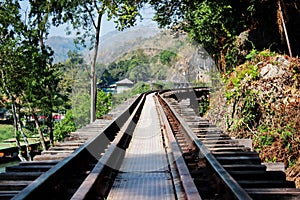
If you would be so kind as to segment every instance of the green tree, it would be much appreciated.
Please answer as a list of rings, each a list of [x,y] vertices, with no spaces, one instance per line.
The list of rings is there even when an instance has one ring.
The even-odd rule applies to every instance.
[[[99,118],[106,114],[111,110],[112,106],[112,97],[111,93],[106,94],[104,91],[100,90],[98,90],[97,93],[96,110],[96,114],[97,118]]]
[[[165,80],[167,77],[168,68],[167,66],[160,63],[153,62],[155,63],[150,63],[151,69],[151,78],[153,78],[158,81],[159,80]]]
[[[26,65],[24,67],[24,62],[26,62],[26,58],[22,52],[32,52],[28,48],[26,43],[21,42],[20,39],[24,36],[23,31],[26,30],[24,25],[21,20],[21,17],[19,13],[19,2],[8,0],[4,2],[0,2],[0,46],[0,72],[1,77],[0,82],[1,90],[9,100],[13,117],[14,125],[14,133],[16,140],[16,145],[20,151],[19,133],[20,133],[26,145],[27,149],[27,156],[29,160],[30,158],[28,148],[28,144],[26,136],[22,130],[22,125],[17,112],[20,110],[20,103],[21,103],[19,98],[22,92],[22,84],[25,82],[23,77],[28,74],[27,70]],[[25,159],[19,151],[19,158],[24,161]]]
[[[72,132],[76,130],[76,124],[75,124],[72,110],[68,110],[65,116],[60,122],[56,122],[54,128],[54,140],[57,141],[62,141]]]
[[[22,66],[25,66],[31,69],[26,72],[28,72],[27,76],[23,77],[24,82],[22,84],[22,92],[19,98],[23,100],[23,105],[29,109],[29,113],[34,117],[36,128],[39,134],[41,143],[44,150],[47,149],[44,137],[41,129],[40,124],[37,113],[42,111],[42,113],[46,114],[50,112],[50,118],[52,118],[52,114],[51,116],[53,106],[52,103],[53,98],[50,96],[53,94],[52,87],[49,82],[52,82],[55,77],[51,76],[53,74],[48,74],[51,67],[49,62],[43,59],[47,59],[44,54],[39,51],[39,49],[32,49],[32,52],[27,55],[30,60],[30,65],[23,64]],[[51,142],[53,141],[53,137],[51,133]],[[52,80],[47,80],[51,78]]]
[[[34,116],[36,127],[43,145],[45,145],[44,148],[47,148],[43,140],[43,134],[41,130],[40,123],[38,120],[37,114],[40,110],[47,117],[45,124],[48,128],[48,132],[51,144],[53,144],[54,139],[53,136],[53,120],[52,118],[53,112],[57,112],[59,110],[64,110],[65,104],[68,100],[67,96],[61,93],[60,82],[62,78],[61,67],[59,64],[53,65],[50,63],[45,66],[36,66],[29,77],[27,79],[29,80],[25,88],[24,86],[23,98],[27,103],[27,105],[32,115]],[[40,61],[35,63],[41,63]],[[36,76],[37,73],[40,76]]]
[[[89,86],[88,82],[89,80],[89,71],[88,67],[83,58],[83,56],[76,51],[69,51],[68,54],[68,58],[62,65],[61,70],[63,74],[62,80],[59,83],[58,87],[61,88],[63,94],[69,97],[62,105],[63,107],[59,110],[67,110],[65,117],[62,121],[55,123],[54,130],[54,140],[58,141],[62,141],[66,137],[73,131],[89,123],[89,101],[90,103]]]
[[[233,41],[231,39],[245,29],[240,29],[245,23],[246,17],[250,15],[247,12],[242,14],[237,10],[234,9],[233,4],[237,5],[242,3],[232,2],[231,0],[219,1],[210,1],[206,0],[196,1],[191,1],[185,0],[179,3],[174,1],[169,1],[162,0],[158,1],[151,1],[157,12],[154,19],[162,26],[168,26],[177,29],[181,29],[188,32],[193,39],[201,44],[209,53],[212,56],[217,60],[225,45]],[[249,6],[250,1],[244,4]],[[172,5],[172,9],[168,8]]]
[[[38,2],[30,2],[32,6],[26,20],[21,20],[21,16],[19,12],[20,4],[16,1],[9,0],[1,3],[0,16],[1,23],[0,27],[1,43],[0,42],[1,56],[0,60],[1,68],[1,85],[2,89],[10,100],[12,105],[12,111],[14,118],[14,122],[16,130],[16,136],[19,131],[28,146],[26,137],[22,129],[22,124],[19,117],[21,108],[28,110],[31,115],[35,116],[36,127],[38,131],[44,151],[46,147],[43,134],[40,128],[40,124],[38,120],[37,113],[42,111],[49,117],[48,125],[50,128],[50,134],[51,142],[53,141],[52,128],[52,113],[63,101],[63,96],[60,95],[58,85],[60,80],[59,65],[52,65],[52,57],[53,53],[50,48],[44,45],[44,39],[47,35],[46,23],[41,22],[42,18],[47,18],[45,13],[40,15],[36,10]],[[36,25],[35,22],[42,24]]]
[[[128,75],[129,79],[137,83],[138,82],[144,81],[148,81],[150,78],[149,65],[143,64],[138,66],[137,66],[133,68],[130,70]]]
[[[160,60],[163,65],[170,64],[170,63],[172,60],[172,59],[176,58],[176,53],[175,53],[171,51],[165,50],[161,52],[160,51],[159,57],[160,55]]]
[[[75,33],[78,35],[77,41],[84,43],[86,38],[91,38],[91,49],[94,49],[94,51],[91,62],[91,68],[90,72],[91,82],[91,109],[90,121],[93,122],[96,118],[96,111],[95,113],[96,105],[96,72],[95,68],[98,51],[100,40],[100,34],[102,17],[107,12],[109,19],[114,19],[116,26],[119,30],[122,30],[133,25],[134,24],[139,13],[138,10],[141,5],[140,3],[125,0],[111,1],[101,0],[103,1],[81,0],[75,0],[71,2],[67,0],[59,0],[60,4],[53,4],[53,7],[59,8],[53,14],[55,23],[59,23],[69,21],[72,23],[73,28],[79,30]],[[85,31],[79,31],[83,29]]]
[[[286,48],[282,24],[282,21],[278,14],[280,14],[279,5],[284,8],[284,13],[286,21],[288,22],[287,27],[290,31],[300,23],[299,20],[294,20],[297,7],[298,2],[294,0],[287,2],[282,1],[244,0],[239,1],[231,0],[217,1],[219,0],[204,0],[196,1],[184,0],[180,1],[172,0],[150,0],[149,2],[156,11],[154,19],[158,22],[161,27],[169,27],[175,30],[181,30],[186,31],[190,35],[192,39],[200,43],[217,62],[220,71],[225,72],[241,62],[245,61],[244,51],[250,51],[254,47],[260,50],[267,48],[271,48],[277,50],[286,51]],[[299,45],[299,34],[290,34],[295,46]]]

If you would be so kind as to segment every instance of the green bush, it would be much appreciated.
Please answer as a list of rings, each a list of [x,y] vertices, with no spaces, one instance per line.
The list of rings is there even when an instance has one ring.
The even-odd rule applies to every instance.
[[[64,120],[63,118],[60,122],[56,122],[54,128],[54,140],[57,141],[61,141],[65,139],[70,133],[76,130],[76,126],[75,124],[72,110],[68,110],[66,114]]]
[[[96,110],[96,118],[99,118],[106,114],[110,111],[112,104],[112,97],[111,93],[106,94],[104,91],[100,90],[98,90],[97,93]]]
[[[161,63],[165,65],[171,63],[172,60],[177,57],[176,53],[166,50],[163,51],[159,53],[161,54],[159,54]]]

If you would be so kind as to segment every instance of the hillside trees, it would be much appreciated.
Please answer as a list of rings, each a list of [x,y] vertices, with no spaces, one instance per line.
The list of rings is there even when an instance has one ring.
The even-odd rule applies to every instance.
[[[99,78],[100,78],[100,86],[104,87],[108,86],[122,79],[127,78],[136,83],[139,82],[157,80],[155,81],[160,81],[165,80],[169,73],[171,69],[172,63],[177,59],[177,54],[168,50],[158,50],[154,52],[151,52],[151,56],[149,56],[149,52],[146,50],[138,49],[138,50],[128,53],[121,59],[117,61],[111,63],[106,66],[101,66],[105,68],[105,69]]]
[[[252,13],[250,8],[253,6],[253,1],[234,2],[229,0],[223,1],[210,1],[206,0],[196,1],[185,1],[178,3],[161,0],[159,1],[151,1],[157,12],[154,19],[162,26],[166,26],[177,29],[181,29],[188,32],[192,38],[203,46],[213,58],[221,63],[224,58],[229,44],[233,42],[235,36],[239,35],[250,24]],[[219,71],[225,71],[221,65]]]

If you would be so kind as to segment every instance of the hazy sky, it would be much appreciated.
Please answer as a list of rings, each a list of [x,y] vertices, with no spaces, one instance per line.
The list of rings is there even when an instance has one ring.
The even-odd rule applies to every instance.
[[[148,6],[144,6],[146,7],[141,10],[142,17],[143,15],[143,20],[141,23],[139,19],[138,20],[137,25],[141,25],[139,24],[150,26],[157,26],[155,22],[152,21],[152,18],[154,14],[154,10]],[[107,20],[107,16],[105,15],[102,21],[101,28],[101,36],[102,36],[112,31],[116,30],[115,27],[115,25],[113,21],[109,21]],[[54,36],[56,36],[71,37],[75,35],[66,35],[66,29],[68,25],[65,24],[58,27],[51,27],[49,37]],[[23,12],[23,17],[25,20],[25,13],[27,12],[28,6],[28,1],[20,1],[21,9],[22,14]]]
[[[65,24],[58,27],[51,27],[49,35],[49,37],[54,36],[56,36],[71,37],[75,35],[66,35],[66,29],[68,25]],[[106,34],[109,32],[116,30],[115,27],[114,23],[111,21],[107,21],[107,17],[105,14],[103,21],[102,19],[101,30],[101,35],[105,35]],[[71,27],[70,24],[69,27]]]

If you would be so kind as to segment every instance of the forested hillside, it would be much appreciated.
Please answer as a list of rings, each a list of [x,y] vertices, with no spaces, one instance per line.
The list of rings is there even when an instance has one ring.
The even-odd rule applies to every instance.
[[[211,85],[211,74],[216,68],[215,64],[204,49],[198,44],[193,44],[184,33],[175,35],[171,32],[167,30],[161,30],[161,32],[146,38],[139,37],[129,40],[123,41],[122,34],[115,38],[109,46],[104,45],[102,50],[100,50],[98,60],[99,65],[97,66],[98,75],[102,85],[108,85],[127,77],[134,82],[143,81],[159,81],[182,82],[188,82],[192,84],[203,83]],[[145,32],[149,32],[153,29],[142,28]],[[135,34],[134,30],[131,34]]]
[[[243,0],[239,1],[231,0],[219,1],[215,0],[211,1],[206,0],[196,1],[189,1],[185,0],[180,2],[172,1],[168,3],[164,0],[152,1],[152,3],[157,12],[155,18],[161,26],[165,26],[188,32],[193,39],[201,44],[216,61],[221,72],[225,72],[232,69],[237,65],[245,61],[245,56],[254,48],[258,50],[269,49],[282,53],[289,53],[285,32],[285,26],[293,55],[299,55],[299,40],[300,36],[299,25],[299,12],[300,2],[296,0],[283,1],[279,0],[261,0],[255,1]]]

